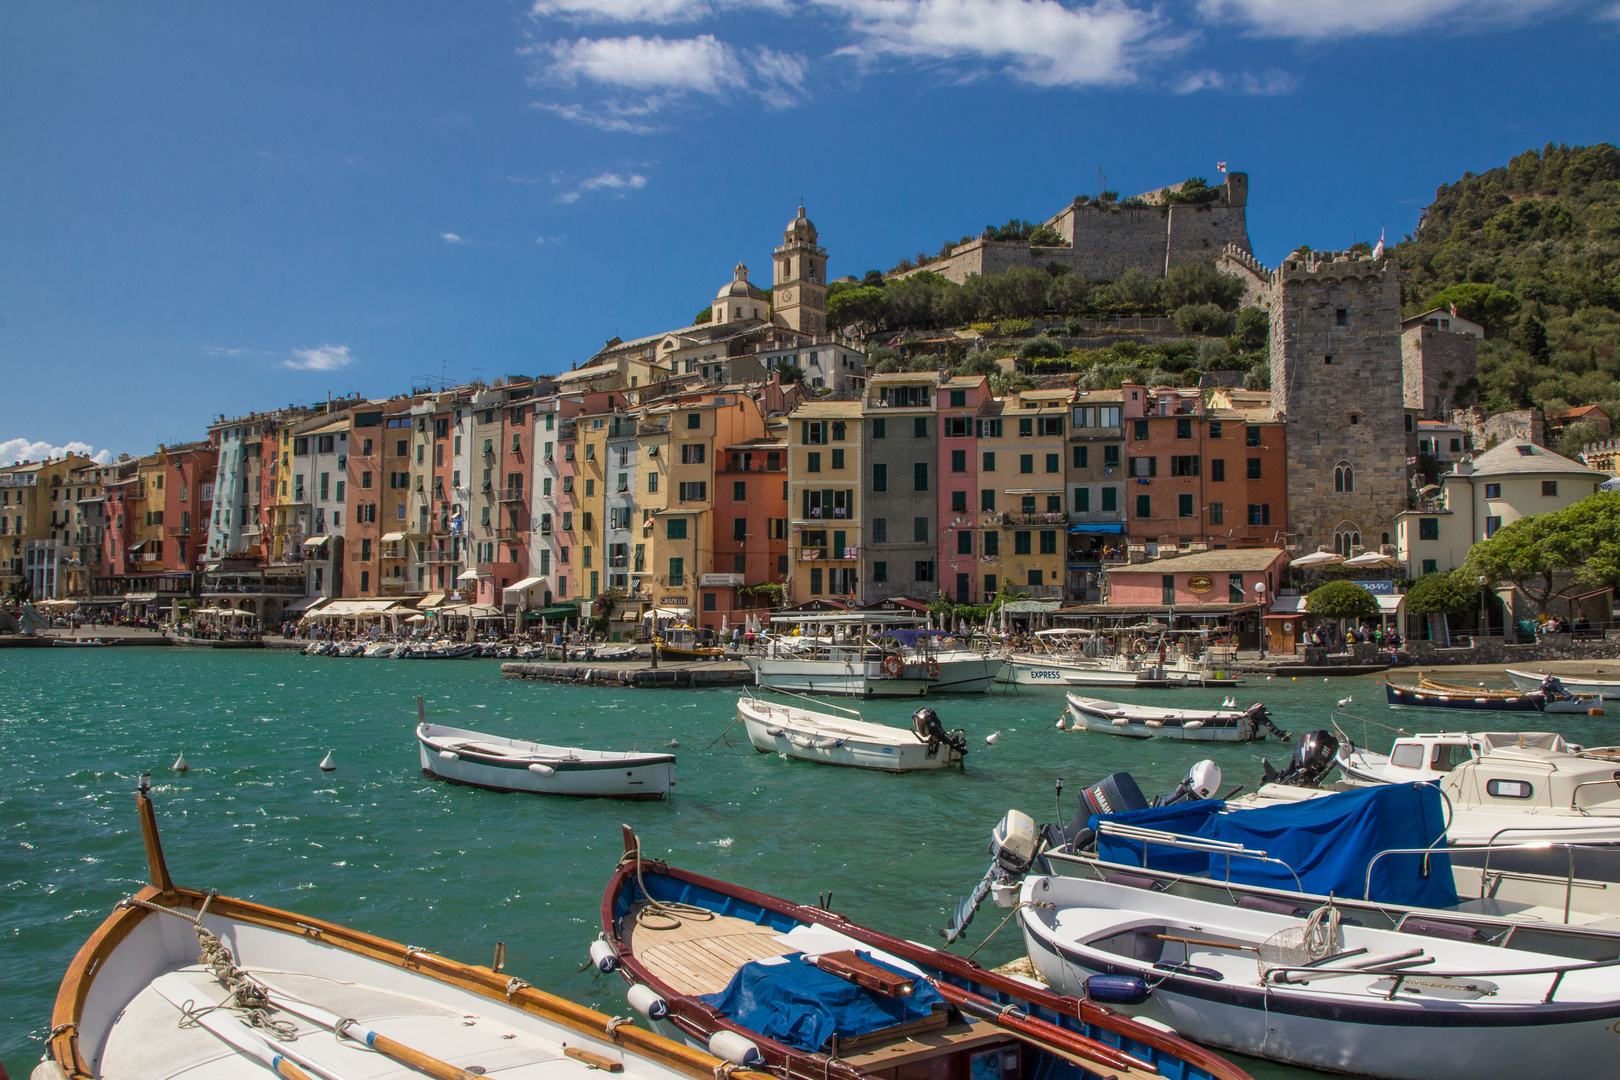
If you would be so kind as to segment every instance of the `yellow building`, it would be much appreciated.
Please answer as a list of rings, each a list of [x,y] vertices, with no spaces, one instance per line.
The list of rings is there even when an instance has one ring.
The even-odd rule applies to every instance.
[[[1065,508],[1065,428],[1072,390],[1023,390],[996,401],[998,406],[985,411],[979,444],[979,477],[982,556],[985,560],[985,595],[1011,590],[1036,599],[1061,599],[1065,568],[1066,513]],[[998,580],[994,589],[987,577],[993,573]]]
[[[638,418],[636,439],[638,466],[636,471],[637,507],[635,527],[640,534],[632,549],[630,575],[634,590],[654,605],[660,605],[666,596],[678,600],[677,606],[683,606],[690,594],[671,589],[667,584],[671,542],[667,537],[669,526],[665,516],[670,506],[671,416],[670,412],[644,411]],[[680,551],[685,552],[683,537],[672,543],[683,544]]]
[[[85,455],[69,455],[62,458],[14,465],[0,470],[0,596],[27,596],[37,601],[62,597],[66,579],[61,565],[71,554],[73,525],[77,510],[68,481],[72,472],[91,463]]]
[[[860,401],[819,401],[803,404],[790,415],[788,427],[788,497],[787,504],[790,577],[786,589],[791,604],[796,606],[818,598],[848,600],[859,588],[858,572],[864,544],[862,524],[867,486]]]

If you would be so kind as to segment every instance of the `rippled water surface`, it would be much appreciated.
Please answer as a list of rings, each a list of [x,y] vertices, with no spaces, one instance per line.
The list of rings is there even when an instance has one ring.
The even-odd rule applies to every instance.
[[[1063,695],[1046,689],[930,700],[948,726],[967,728],[971,747],[966,771],[895,776],[791,762],[753,752],[734,717],[734,693],[589,689],[502,680],[496,661],[402,662],[166,648],[114,648],[101,650],[0,650],[0,738],[9,768],[0,792],[0,1059],[15,1078],[25,1076],[38,1056],[57,986],[73,954],[118,900],[144,884],[145,867],[132,795],[139,772],[150,769],[169,867],[177,882],[292,909],[471,962],[488,963],[497,939],[507,942],[508,969],[545,989],[612,1010],[622,1003],[622,982],[577,973],[598,925],[600,895],[620,852],[620,822],[635,825],[647,851],[685,867],[803,902],[831,890],[845,915],[899,936],[934,941],[952,902],[983,874],[988,833],[1008,806],[1051,820],[1054,778],[1065,777],[1071,791],[1118,768],[1132,771],[1149,794],[1169,789],[1198,758],[1215,757],[1231,784],[1257,782],[1261,756],[1286,759],[1289,749],[1273,744],[1217,747],[1056,732]],[[421,775],[412,732],[419,693],[430,719],[496,733],[603,749],[656,748],[678,741],[677,793],[666,803],[632,803],[493,793],[427,781]],[[1240,703],[1264,699],[1280,726],[1295,732],[1324,725],[1336,699],[1353,694],[1352,712],[1390,721],[1374,680],[1261,680],[1238,689]],[[1016,927],[1008,927],[978,957],[999,964],[1021,952]],[[862,704],[868,719],[905,724],[913,702]],[[1186,706],[1214,706],[1228,691],[1161,691]],[[1593,739],[1604,721],[1559,717],[1571,739]],[[969,932],[970,948],[1000,920],[986,912]],[[1253,1062],[1257,1076],[1306,1075]],[[192,767],[183,777],[167,768],[182,751]],[[322,774],[316,766],[329,750],[339,768]],[[1513,714],[1499,714],[1490,726],[1514,728]],[[1440,717],[1420,717],[1416,729],[1434,730]]]

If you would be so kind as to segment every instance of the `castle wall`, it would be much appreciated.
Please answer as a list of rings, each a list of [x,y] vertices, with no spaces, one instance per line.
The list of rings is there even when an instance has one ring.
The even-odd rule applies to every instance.
[[[1406,408],[1420,409],[1425,419],[1443,419],[1453,409],[1471,406],[1477,402],[1477,385],[1469,385],[1477,376],[1477,338],[1471,333],[1443,330],[1426,325],[1419,325],[1402,332],[1402,349]]]
[[[977,239],[954,248],[950,256],[922,267],[961,284],[971,275],[999,273],[1015,267],[1044,268],[1053,261],[1064,264],[1077,274],[1092,280],[1115,280],[1132,268],[1155,277],[1163,277],[1170,267],[1196,262],[1213,263],[1229,244],[1246,253],[1251,249],[1246,226],[1247,174],[1233,173],[1228,175],[1222,198],[1215,203],[1198,206],[1175,204],[1122,208],[1118,206],[1070,205],[1047,221],[1070,243],[1070,247],[1034,247],[1018,242]],[[1139,198],[1157,201],[1159,191]]]
[[[1397,262],[1392,258],[1377,260],[1340,253],[1316,253],[1305,259],[1290,259],[1273,274],[1271,294],[1271,375],[1274,406],[1287,425],[1290,521],[1304,550],[1335,546],[1336,535],[1359,532],[1361,546],[1372,549],[1393,541],[1395,515],[1404,509],[1407,485],[1404,395],[1400,332],[1401,317]],[[1343,463],[1353,468],[1353,491],[1337,491],[1336,470]]]
[[[1239,304],[1241,308],[1254,307],[1269,308],[1271,300],[1271,274],[1246,247],[1228,244],[1214,260],[1215,269],[1243,282],[1245,290]]]

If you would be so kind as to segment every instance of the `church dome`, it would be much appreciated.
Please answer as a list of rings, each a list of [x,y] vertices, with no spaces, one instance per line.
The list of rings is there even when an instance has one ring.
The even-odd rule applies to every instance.
[[[715,299],[721,301],[733,298],[760,298],[763,294],[748,282],[748,270],[744,264],[740,263],[734,269],[734,277],[733,281],[723,286],[717,293]]]
[[[798,234],[804,234],[813,240],[818,233],[812,222],[807,218],[805,208],[801,205],[795,218],[786,225],[784,232],[784,236],[792,236]]]

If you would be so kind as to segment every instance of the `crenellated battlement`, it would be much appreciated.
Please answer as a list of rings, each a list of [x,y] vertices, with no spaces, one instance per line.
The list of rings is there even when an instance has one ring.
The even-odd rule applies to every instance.
[[[1274,272],[1265,267],[1263,263],[1248,250],[1236,244],[1228,243],[1224,248],[1219,258],[1233,263],[1247,270],[1256,277],[1263,280],[1269,280]]]
[[[1303,283],[1356,281],[1381,282],[1396,268],[1395,261],[1388,256],[1378,259],[1352,251],[1326,252],[1311,252],[1287,258],[1273,274],[1273,280]]]

